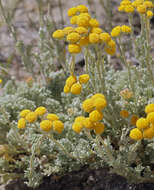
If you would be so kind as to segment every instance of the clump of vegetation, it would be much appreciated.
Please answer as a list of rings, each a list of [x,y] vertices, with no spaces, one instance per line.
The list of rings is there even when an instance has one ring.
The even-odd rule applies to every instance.
[[[61,40],[67,41],[70,57],[61,71],[55,71],[53,63],[51,71],[48,62],[43,66],[42,63],[48,56],[52,60],[53,57],[46,48],[41,48],[40,55],[34,55],[40,66],[40,73],[43,79],[42,83],[32,79],[25,82],[8,81],[3,88],[3,96],[0,97],[1,112],[0,121],[1,125],[0,152],[0,171],[4,183],[11,179],[23,178],[29,186],[34,187],[39,185],[43,177],[56,173],[61,174],[78,169],[85,165],[96,168],[105,166],[109,166],[112,172],[116,173],[128,179],[128,181],[133,183],[148,182],[154,182],[153,168],[154,164],[154,82],[153,68],[154,62],[151,55],[150,24],[150,20],[153,15],[153,9],[154,5],[151,1],[137,0],[133,1],[123,0],[118,8],[120,12],[122,11],[128,14],[129,25],[120,25],[113,27],[111,31],[107,32],[101,28],[98,20],[93,18],[85,5],[79,5],[68,10],[71,26],[56,30],[52,34],[53,43],[57,44],[57,40]],[[85,60],[84,74],[79,75],[75,73],[76,55],[82,52]],[[134,32],[132,19],[135,11],[140,15],[141,29],[139,36],[136,38]],[[114,67],[111,63],[111,56],[115,56],[119,59],[123,69],[115,71]],[[21,54],[23,61],[27,61],[27,56],[21,47],[21,43],[18,43],[18,49]],[[126,53],[134,56],[140,64],[136,65],[127,58]],[[124,41],[126,37],[130,39],[129,49],[124,46]]]

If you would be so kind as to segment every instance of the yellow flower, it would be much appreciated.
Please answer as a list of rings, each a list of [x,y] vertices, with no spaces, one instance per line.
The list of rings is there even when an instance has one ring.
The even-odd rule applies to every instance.
[[[67,85],[65,85],[63,91],[65,92],[63,93],[67,93],[66,94],[70,92],[70,87]]]
[[[116,48],[114,46],[113,48],[105,47],[104,51],[108,54],[110,55],[114,55],[116,51]]]
[[[121,27],[121,31],[125,33],[131,33],[132,30],[130,29],[132,28],[126,25],[122,25]]]
[[[123,90],[120,92],[120,94],[124,99],[128,99],[132,97],[133,96],[133,92],[132,92],[127,88]]]
[[[79,15],[77,19],[77,25],[82,27],[86,27],[89,26],[89,20],[88,16],[83,15]]]
[[[93,129],[94,128],[94,124],[91,122],[90,118],[85,118],[85,120],[83,122],[84,127],[88,129]]]
[[[90,19],[89,23],[91,27],[99,27],[99,22],[95,19]]]
[[[83,27],[78,27],[74,30],[80,34],[87,34],[88,32],[87,28]]]
[[[98,34],[102,33],[102,29],[98,27],[93,27],[91,30],[92,33],[97,33]]]
[[[143,130],[143,137],[146,138],[150,139],[154,137],[154,129],[151,127],[149,127]]]
[[[81,47],[77,44],[69,44],[68,47],[68,51],[72,54],[77,54],[81,52]]]
[[[85,46],[89,44],[89,37],[88,36],[85,36],[81,37],[81,38],[79,42],[80,47],[81,46]]]
[[[131,138],[135,140],[141,140],[143,137],[142,132],[137,128],[135,128],[131,130],[129,135],[130,137]]]
[[[149,125],[148,121],[146,120],[148,119],[143,118],[139,118],[136,123],[137,128],[140,129],[144,129],[148,127]]]
[[[88,74],[84,74],[79,76],[79,81],[81,84],[86,83],[88,82],[90,77],[89,76]]]
[[[79,5],[78,4],[77,9],[80,13],[84,13],[88,12],[88,8],[84,5]]]
[[[67,35],[75,31],[76,30],[72,27],[65,27],[63,30],[64,34]]]
[[[136,125],[137,120],[139,119],[137,115],[132,115],[131,120],[130,121],[131,125]]]
[[[106,98],[97,97],[99,98],[95,98],[94,101],[94,103],[93,103],[96,108],[96,109],[101,110],[105,108],[107,104],[106,100],[104,99]]]
[[[91,97],[93,101],[94,100],[98,98],[102,98],[105,99],[105,96],[104,95],[100,93],[97,93]]]
[[[128,118],[129,114],[130,113],[126,110],[121,110],[120,112],[120,116],[124,118]]]
[[[109,47],[110,48],[115,48],[116,46],[116,45],[115,41],[111,39],[111,40],[107,42],[107,44]]]
[[[25,118],[27,114],[31,112],[31,110],[27,109],[25,109],[20,112],[20,117],[21,117]]]
[[[146,12],[146,6],[142,4],[143,5],[139,5],[137,8],[137,11],[141,14],[145,14]]]
[[[75,122],[79,122],[83,124],[85,117],[83,116],[79,116],[75,118]]]
[[[148,104],[145,108],[145,113],[147,113],[147,114],[151,112],[154,112],[154,104]]]
[[[50,113],[49,113],[46,118],[51,121],[59,120],[59,118],[56,114]]]
[[[100,41],[99,34],[94,33],[90,33],[89,36],[89,42],[92,43],[99,43]]]
[[[63,122],[59,121],[61,120],[56,120],[54,121],[53,122],[53,127],[54,131],[58,132],[59,134],[62,133],[63,129],[64,129],[64,125]]]
[[[113,28],[111,32],[111,36],[113,37],[117,37],[120,36],[121,31],[121,27],[119,26],[117,26]]]
[[[77,22],[78,16],[76,14],[75,16],[71,17],[70,22],[72,25],[77,24]]]
[[[81,122],[74,122],[72,126],[72,128],[76,133],[80,133],[83,127],[83,126]]]
[[[103,119],[103,115],[100,111],[96,110],[92,111],[89,115],[89,118],[91,122],[97,122]]]
[[[0,80],[0,84],[3,82],[1,78]]]
[[[125,10],[125,6],[124,5],[120,5],[118,8],[118,11],[121,12]]]
[[[37,114],[35,112],[31,112],[27,114],[25,118],[29,123],[31,123],[35,122],[37,118]]]
[[[42,107],[38,107],[34,112],[39,116],[40,116],[44,115],[47,111],[45,107],[41,106]]]
[[[153,12],[149,10],[150,11],[146,11],[148,12],[146,13],[148,18],[151,18],[153,16]]]
[[[130,13],[134,12],[134,7],[131,5],[126,5],[124,9],[126,13]]]
[[[104,130],[105,127],[103,123],[102,123],[99,122],[95,123],[94,127],[95,125],[94,130],[96,134],[101,134],[105,131]]]
[[[73,7],[68,10],[68,15],[69,17],[72,16],[76,15],[77,11],[78,11],[76,7]]]
[[[65,35],[64,31],[59,29],[55,31],[52,35],[53,38],[60,39],[64,37]]]
[[[73,84],[77,82],[76,76],[71,75],[71,76],[68,77],[66,81],[66,85],[70,88]]]
[[[149,114],[148,112],[147,118],[146,118],[148,122],[154,124],[154,112],[150,112]]]
[[[18,120],[18,128],[20,129],[24,129],[26,126],[26,122],[24,118],[22,118]]]
[[[75,95],[77,95],[81,93],[81,91],[82,87],[80,83],[76,83],[72,85],[71,89],[71,93]]]
[[[146,1],[142,4],[145,6],[147,7],[145,8],[153,8],[153,3],[150,1]]]
[[[81,13],[80,15],[81,17],[84,16],[88,18],[89,21],[91,19],[91,17],[89,13]]]
[[[42,122],[41,120],[40,127],[43,131],[49,132],[52,128],[52,122],[48,120],[43,120]]]
[[[73,32],[67,35],[67,41],[69,41],[71,43],[75,43],[79,41],[81,37],[77,32]]]
[[[88,99],[87,99],[82,103],[82,107],[84,111],[89,113],[90,112],[92,111],[94,107],[93,102],[94,101],[90,98]]]
[[[105,32],[100,34],[100,38],[102,42],[109,42],[111,39],[110,35],[107,33]]]

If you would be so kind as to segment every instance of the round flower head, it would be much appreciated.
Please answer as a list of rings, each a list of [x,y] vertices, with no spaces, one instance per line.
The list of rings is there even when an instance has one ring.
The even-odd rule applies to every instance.
[[[77,95],[81,93],[82,87],[80,83],[76,83],[72,85],[71,89],[71,93],[75,95]]]
[[[120,116],[124,118],[128,118],[129,114],[130,113],[126,110],[121,110],[120,112]]]
[[[53,38],[60,39],[64,37],[65,35],[64,31],[59,29],[55,31],[52,35]]]
[[[70,92],[70,87],[67,85],[65,85],[63,91],[64,89],[64,93],[66,93],[66,94]]]
[[[78,4],[77,9],[80,13],[84,13],[88,12],[88,8],[84,5],[79,5]]]
[[[71,75],[71,76],[68,77],[66,81],[66,85],[70,88],[73,84],[77,82],[76,76]]]
[[[82,107],[84,111],[89,113],[90,112],[94,109],[93,101],[90,97],[89,99],[87,99],[82,103]]]
[[[101,98],[105,99],[105,96],[104,95],[100,93],[97,93],[91,97],[93,100],[98,99],[96,98]]]
[[[100,41],[99,34],[94,33],[90,33],[89,36],[89,42],[93,44],[94,43],[99,43]]]
[[[90,19],[89,23],[91,27],[99,27],[99,22],[95,19]]]
[[[154,124],[154,112],[150,112],[152,113],[148,113],[147,117],[147,121],[150,123]]]
[[[92,111],[89,115],[89,118],[91,122],[97,122],[103,119],[103,114],[97,110]]]
[[[152,18],[153,16],[153,12],[149,10],[149,12],[148,10],[146,14],[148,18]]]
[[[69,9],[68,12],[68,16],[72,16],[76,15],[77,11],[78,11],[76,7],[73,7]]]
[[[89,26],[89,20],[88,16],[83,15],[79,15],[77,19],[77,25],[81,27],[85,27]]]
[[[142,132],[137,128],[135,128],[131,130],[129,135],[130,137],[131,138],[135,140],[141,140],[143,137]]]
[[[115,54],[116,50],[116,48],[114,46],[113,48],[105,47],[104,51],[108,54],[112,56],[113,55]]]
[[[60,120],[57,120],[53,121],[53,130],[59,133],[59,134],[62,133],[62,132],[64,128],[64,126],[63,122],[60,121]]]
[[[50,113],[49,113],[46,118],[51,121],[59,120],[59,118],[56,114]]]
[[[20,112],[20,117],[21,117],[25,118],[27,114],[31,112],[31,110],[27,109],[25,109]]]
[[[97,33],[98,34],[102,33],[102,29],[98,27],[93,27],[91,30],[92,33]]]
[[[119,26],[117,26],[113,28],[111,32],[111,36],[113,37],[117,37],[120,36],[121,31],[121,27]]]
[[[148,127],[149,125],[148,121],[146,120],[148,119],[142,118],[141,118],[137,120],[136,125],[138,129],[144,129]]]
[[[67,41],[71,43],[75,43],[79,41],[81,37],[77,32],[73,32],[67,35]]]
[[[88,32],[87,28],[83,27],[78,27],[74,30],[78,33],[81,34],[87,34]]]
[[[77,44],[70,44],[69,43],[68,48],[69,53],[73,54],[77,54],[81,52],[81,47]]]
[[[26,122],[24,118],[22,118],[18,120],[18,128],[20,129],[24,129],[26,126]]]
[[[146,6],[144,5],[140,5],[137,7],[137,11],[141,14],[145,14],[146,12]]]
[[[76,133],[80,133],[83,127],[83,126],[81,122],[74,122],[72,128]]]
[[[131,33],[132,30],[130,29],[132,28],[126,25],[122,25],[121,27],[121,31],[125,33]]]
[[[1,80],[0,78],[0,85],[3,81],[2,78]]]
[[[151,112],[154,112],[154,104],[148,104],[145,108],[145,113],[147,113],[147,114]]]
[[[70,22],[72,25],[77,24],[77,22],[78,16],[76,14],[75,16],[71,17]]]
[[[75,122],[79,122],[83,124],[83,123],[85,119],[85,117],[83,116],[79,116],[75,118]]]
[[[79,42],[79,45],[82,46],[87,46],[89,43],[89,37],[88,36],[85,36],[81,37],[81,38]]]
[[[35,112],[31,112],[27,114],[25,118],[29,123],[31,123],[35,122],[37,118],[37,114]]]
[[[105,126],[104,125],[103,123],[98,122],[96,123],[95,123],[94,127],[95,125],[94,129],[95,133],[101,135],[104,131]]]
[[[85,120],[83,122],[84,127],[88,129],[93,129],[94,128],[94,124],[91,122],[90,118],[85,118]]]
[[[107,45],[110,47],[108,48],[115,48],[116,46],[116,45],[115,41],[111,39],[108,43],[107,41]]]
[[[143,138],[145,138],[150,139],[154,137],[154,129],[150,127],[149,127],[143,130]]]
[[[104,99],[106,98],[97,97],[99,98],[95,98],[94,101],[94,105],[97,110],[101,110],[105,108],[107,104],[106,100]]]
[[[43,131],[48,132],[52,129],[52,122],[48,120],[43,120],[42,122],[41,120],[40,127]]]
[[[120,5],[118,8],[118,11],[121,12],[125,10],[125,6],[124,5]]]
[[[47,111],[45,107],[41,106],[42,107],[38,107],[34,112],[39,116],[40,116],[44,115]]]
[[[153,8],[153,3],[150,1],[145,1],[144,0],[143,5],[147,7],[145,8]]]
[[[134,7],[131,5],[127,5],[127,7],[126,5],[124,9],[126,13],[133,13],[134,11]]]
[[[79,81],[81,84],[86,83],[88,82],[90,77],[89,76],[88,74],[84,74],[79,76]]]
[[[131,120],[130,121],[131,125],[136,125],[137,120],[139,119],[137,115],[132,115]]]
[[[67,35],[75,31],[76,30],[72,27],[65,27],[63,30],[64,34]]]

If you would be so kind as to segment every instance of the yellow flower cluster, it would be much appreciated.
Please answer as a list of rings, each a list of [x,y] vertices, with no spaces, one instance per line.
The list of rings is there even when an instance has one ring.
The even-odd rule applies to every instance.
[[[129,112],[126,110],[121,110],[120,112],[120,116],[124,118],[128,118],[129,116]]]
[[[126,34],[131,33],[132,30],[130,29],[132,28],[126,25],[121,25],[123,26],[117,26],[112,29],[111,34],[112,37],[117,37],[121,35],[123,33],[128,33]]]
[[[72,75],[68,77],[65,83],[64,89],[64,93],[68,93],[70,92],[75,95],[77,95],[81,93],[82,88],[82,84],[84,84],[88,82],[90,77],[89,76],[88,74],[82,74],[84,75],[80,75],[77,81],[77,77]]]
[[[122,2],[121,2],[119,7],[118,8],[119,11],[123,11],[127,13],[133,13],[136,9],[139,14],[144,14],[149,18],[151,18],[153,16],[153,12],[151,10],[154,6],[154,5],[151,1],[147,0],[136,0],[132,2],[129,0],[122,0]]]
[[[89,117],[79,116],[76,118],[73,124],[72,128],[75,132],[80,133],[83,128],[89,129],[90,130],[94,130],[96,134],[100,134],[104,132],[104,124],[101,122],[99,122],[103,119],[103,115],[102,110],[106,107],[107,103],[104,95],[100,93],[98,93],[92,96],[92,97],[87,99],[83,102],[82,107],[84,111],[89,113]]]
[[[99,27],[100,23],[95,19],[90,17],[92,16],[88,13],[88,8],[84,5],[78,5],[80,6],[73,7],[68,10],[68,15],[70,18],[70,22],[72,25],[76,25],[76,27],[65,27],[65,28],[61,30],[59,29],[57,30],[52,34],[53,38],[61,39],[64,38],[69,42],[68,49],[68,51],[72,54],[77,54],[81,52],[82,48],[83,47],[92,44],[104,43],[105,45],[105,52],[112,55],[114,54],[116,50],[116,46],[110,35],[108,33],[101,31],[103,30]]]
[[[18,128],[20,129],[24,129],[26,126],[26,122],[32,123],[36,121],[39,116],[41,116],[42,121],[40,123],[40,127],[43,131],[48,132],[52,129],[57,132],[60,133],[62,132],[64,128],[64,124],[60,121],[58,116],[56,114],[52,113],[47,113],[47,109],[45,107],[41,106],[37,108],[36,108],[34,112],[28,109],[25,109],[20,112],[20,117],[21,117],[18,121]]]
[[[150,139],[154,138],[154,104],[148,104],[145,108],[145,112],[147,113],[147,117],[145,118],[142,117],[137,120],[136,124],[136,128],[132,129],[130,132],[130,137],[135,140],[140,140],[144,138],[146,139]]]

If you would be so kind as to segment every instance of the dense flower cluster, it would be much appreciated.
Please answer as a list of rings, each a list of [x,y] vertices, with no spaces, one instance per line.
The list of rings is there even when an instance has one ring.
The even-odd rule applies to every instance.
[[[89,117],[79,116],[76,118],[73,124],[72,128],[75,132],[80,133],[83,128],[89,129],[90,130],[94,130],[96,134],[100,134],[104,132],[104,124],[100,121],[103,119],[103,115],[102,110],[106,107],[107,103],[107,102],[104,95],[100,93],[98,93],[87,99],[82,103],[82,108],[84,111],[89,113]]]
[[[72,75],[68,77],[65,83],[64,89],[64,93],[68,93],[70,92],[75,95],[77,95],[81,93],[82,88],[82,84],[84,84],[88,82],[90,77],[89,76],[88,74],[82,74],[84,75],[80,75],[77,81],[77,77]]]
[[[71,54],[77,54],[81,52],[82,48],[82,47],[86,46],[90,44],[98,44],[102,43],[105,45],[104,48],[105,52],[112,55],[115,53],[116,49],[116,45],[114,41],[112,40],[110,35],[102,30],[99,26],[100,25],[98,21],[95,19],[90,17],[92,16],[88,13],[88,8],[84,5],[78,5],[80,6],[70,8],[68,11],[68,15],[70,18],[70,22],[72,25],[76,25],[76,27],[65,27],[65,28],[61,30],[59,29],[54,32],[52,36],[55,38],[60,39],[65,38],[65,39],[68,43],[69,41],[68,50]]]
[[[117,26],[112,29],[111,34],[112,37],[117,37],[121,35],[123,32],[124,34],[127,33],[125,34],[131,33],[132,30],[130,29],[132,28],[126,25],[121,25],[123,26]]]
[[[144,14],[149,18],[151,18],[153,15],[152,9],[154,6],[154,5],[151,1],[145,0],[136,0],[132,2],[129,0],[122,0],[122,2],[121,2],[119,7],[118,8],[119,11],[123,11],[127,13],[132,13],[136,10],[139,14]]]
[[[38,119],[39,115],[41,120],[40,125],[40,129],[46,132],[48,132],[52,129],[57,132],[60,133],[62,132],[64,128],[64,124],[60,121],[58,116],[56,114],[52,113],[47,113],[47,109],[45,107],[41,106],[37,108],[36,108],[34,112],[28,109],[25,109],[20,112],[20,117],[21,117],[18,121],[18,128],[20,129],[24,129],[26,126],[26,122],[30,123],[34,123]]]
[[[147,117],[145,118],[142,117],[137,120],[136,124],[136,128],[132,129],[130,132],[130,137],[135,140],[140,140],[144,138],[146,139],[150,139],[154,138],[154,104],[150,104],[145,107],[145,112],[147,113]]]

